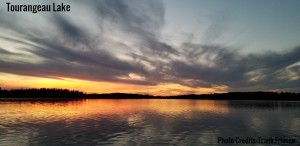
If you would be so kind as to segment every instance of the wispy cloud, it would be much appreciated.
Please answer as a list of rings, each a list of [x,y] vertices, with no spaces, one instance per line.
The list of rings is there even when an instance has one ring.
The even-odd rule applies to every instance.
[[[1,41],[5,42],[0,47],[0,72],[51,78],[62,78],[66,77],[87,80],[129,83],[143,85],[156,85],[162,83],[175,83],[196,88],[203,87],[228,86],[231,91],[254,90],[299,89],[300,81],[299,73],[300,61],[300,48],[296,47],[286,52],[267,52],[263,54],[242,54],[227,47],[213,44],[213,40],[208,44],[198,44],[188,40],[178,47],[172,46],[170,42],[162,41],[161,32],[165,24],[164,19],[165,8],[161,1],[120,0],[118,1],[91,1],[87,2],[77,1],[67,2],[74,8],[80,8],[80,14],[43,13],[35,14],[13,13],[1,12],[0,17],[0,29],[4,30],[0,37]],[[209,41],[218,37],[217,32],[211,31],[216,27],[220,27],[215,24],[205,32]],[[36,19],[41,21],[32,23]]]

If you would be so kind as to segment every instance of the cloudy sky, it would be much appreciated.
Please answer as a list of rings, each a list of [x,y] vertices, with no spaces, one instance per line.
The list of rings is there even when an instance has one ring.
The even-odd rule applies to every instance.
[[[156,95],[194,94],[240,91],[287,91],[300,92],[300,0],[294,0],[228,0],[224,1],[218,0],[114,0],[72,1],[10,0],[10,4],[58,4],[62,2],[71,6],[71,12],[40,12],[36,13],[26,12],[8,12],[6,2],[1,1],[0,14],[0,84],[1,88],[63,88],[81,90],[90,93],[105,93],[118,92],[151,94]]]

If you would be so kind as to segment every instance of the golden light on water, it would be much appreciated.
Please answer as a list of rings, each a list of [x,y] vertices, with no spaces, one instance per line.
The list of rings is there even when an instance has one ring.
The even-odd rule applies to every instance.
[[[19,122],[23,120],[26,121],[35,121],[41,119],[47,119],[47,121],[55,121],[64,119],[68,120],[85,118],[89,117],[113,115],[119,115],[119,116],[146,111],[151,111],[166,115],[182,115],[188,116],[191,111],[210,112],[220,114],[224,114],[228,113],[228,109],[226,103],[204,100],[166,100],[152,99],[130,100],[113,100],[96,99],[92,100],[69,101],[63,102],[20,102],[17,107],[15,102],[5,102],[1,103],[0,110],[0,115],[13,115],[14,117],[0,117],[5,120],[6,119],[10,119],[9,123]]]

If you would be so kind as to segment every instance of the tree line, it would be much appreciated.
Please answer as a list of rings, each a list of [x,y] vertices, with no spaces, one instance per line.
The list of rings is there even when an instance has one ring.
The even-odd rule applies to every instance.
[[[34,88],[26,89],[13,89],[9,90],[1,89],[0,87],[0,98],[80,98],[84,97],[85,94],[84,93],[80,91],[64,89],[48,88],[42,88],[38,89]]]
[[[170,96],[157,96],[138,94],[119,93],[103,94],[89,94],[76,90],[61,89],[53,88],[42,88],[38,89],[34,88],[26,89],[14,89],[8,90],[0,88],[0,98],[58,98],[62,99],[69,98],[84,98],[97,99],[95,98],[104,99],[202,99],[225,100],[287,100],[300,101],[300,93],[284,92],[232,92],[226,93],[204,94],[199,95],[195,94],[184,95]]]

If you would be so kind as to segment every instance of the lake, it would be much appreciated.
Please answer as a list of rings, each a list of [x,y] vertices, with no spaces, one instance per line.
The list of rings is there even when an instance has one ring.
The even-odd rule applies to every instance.
[[[206,145],[246,144],[247,145],[300,145],[300,102],[268,101],[236,101],[194,100],[170,99],[112,99],[85,99],[87,100],[67,101],[0,101],[0,146],[32,146],[87,145],[91,146],[96,145],[126,145],[130,146],[175,145],[181,146]]]

